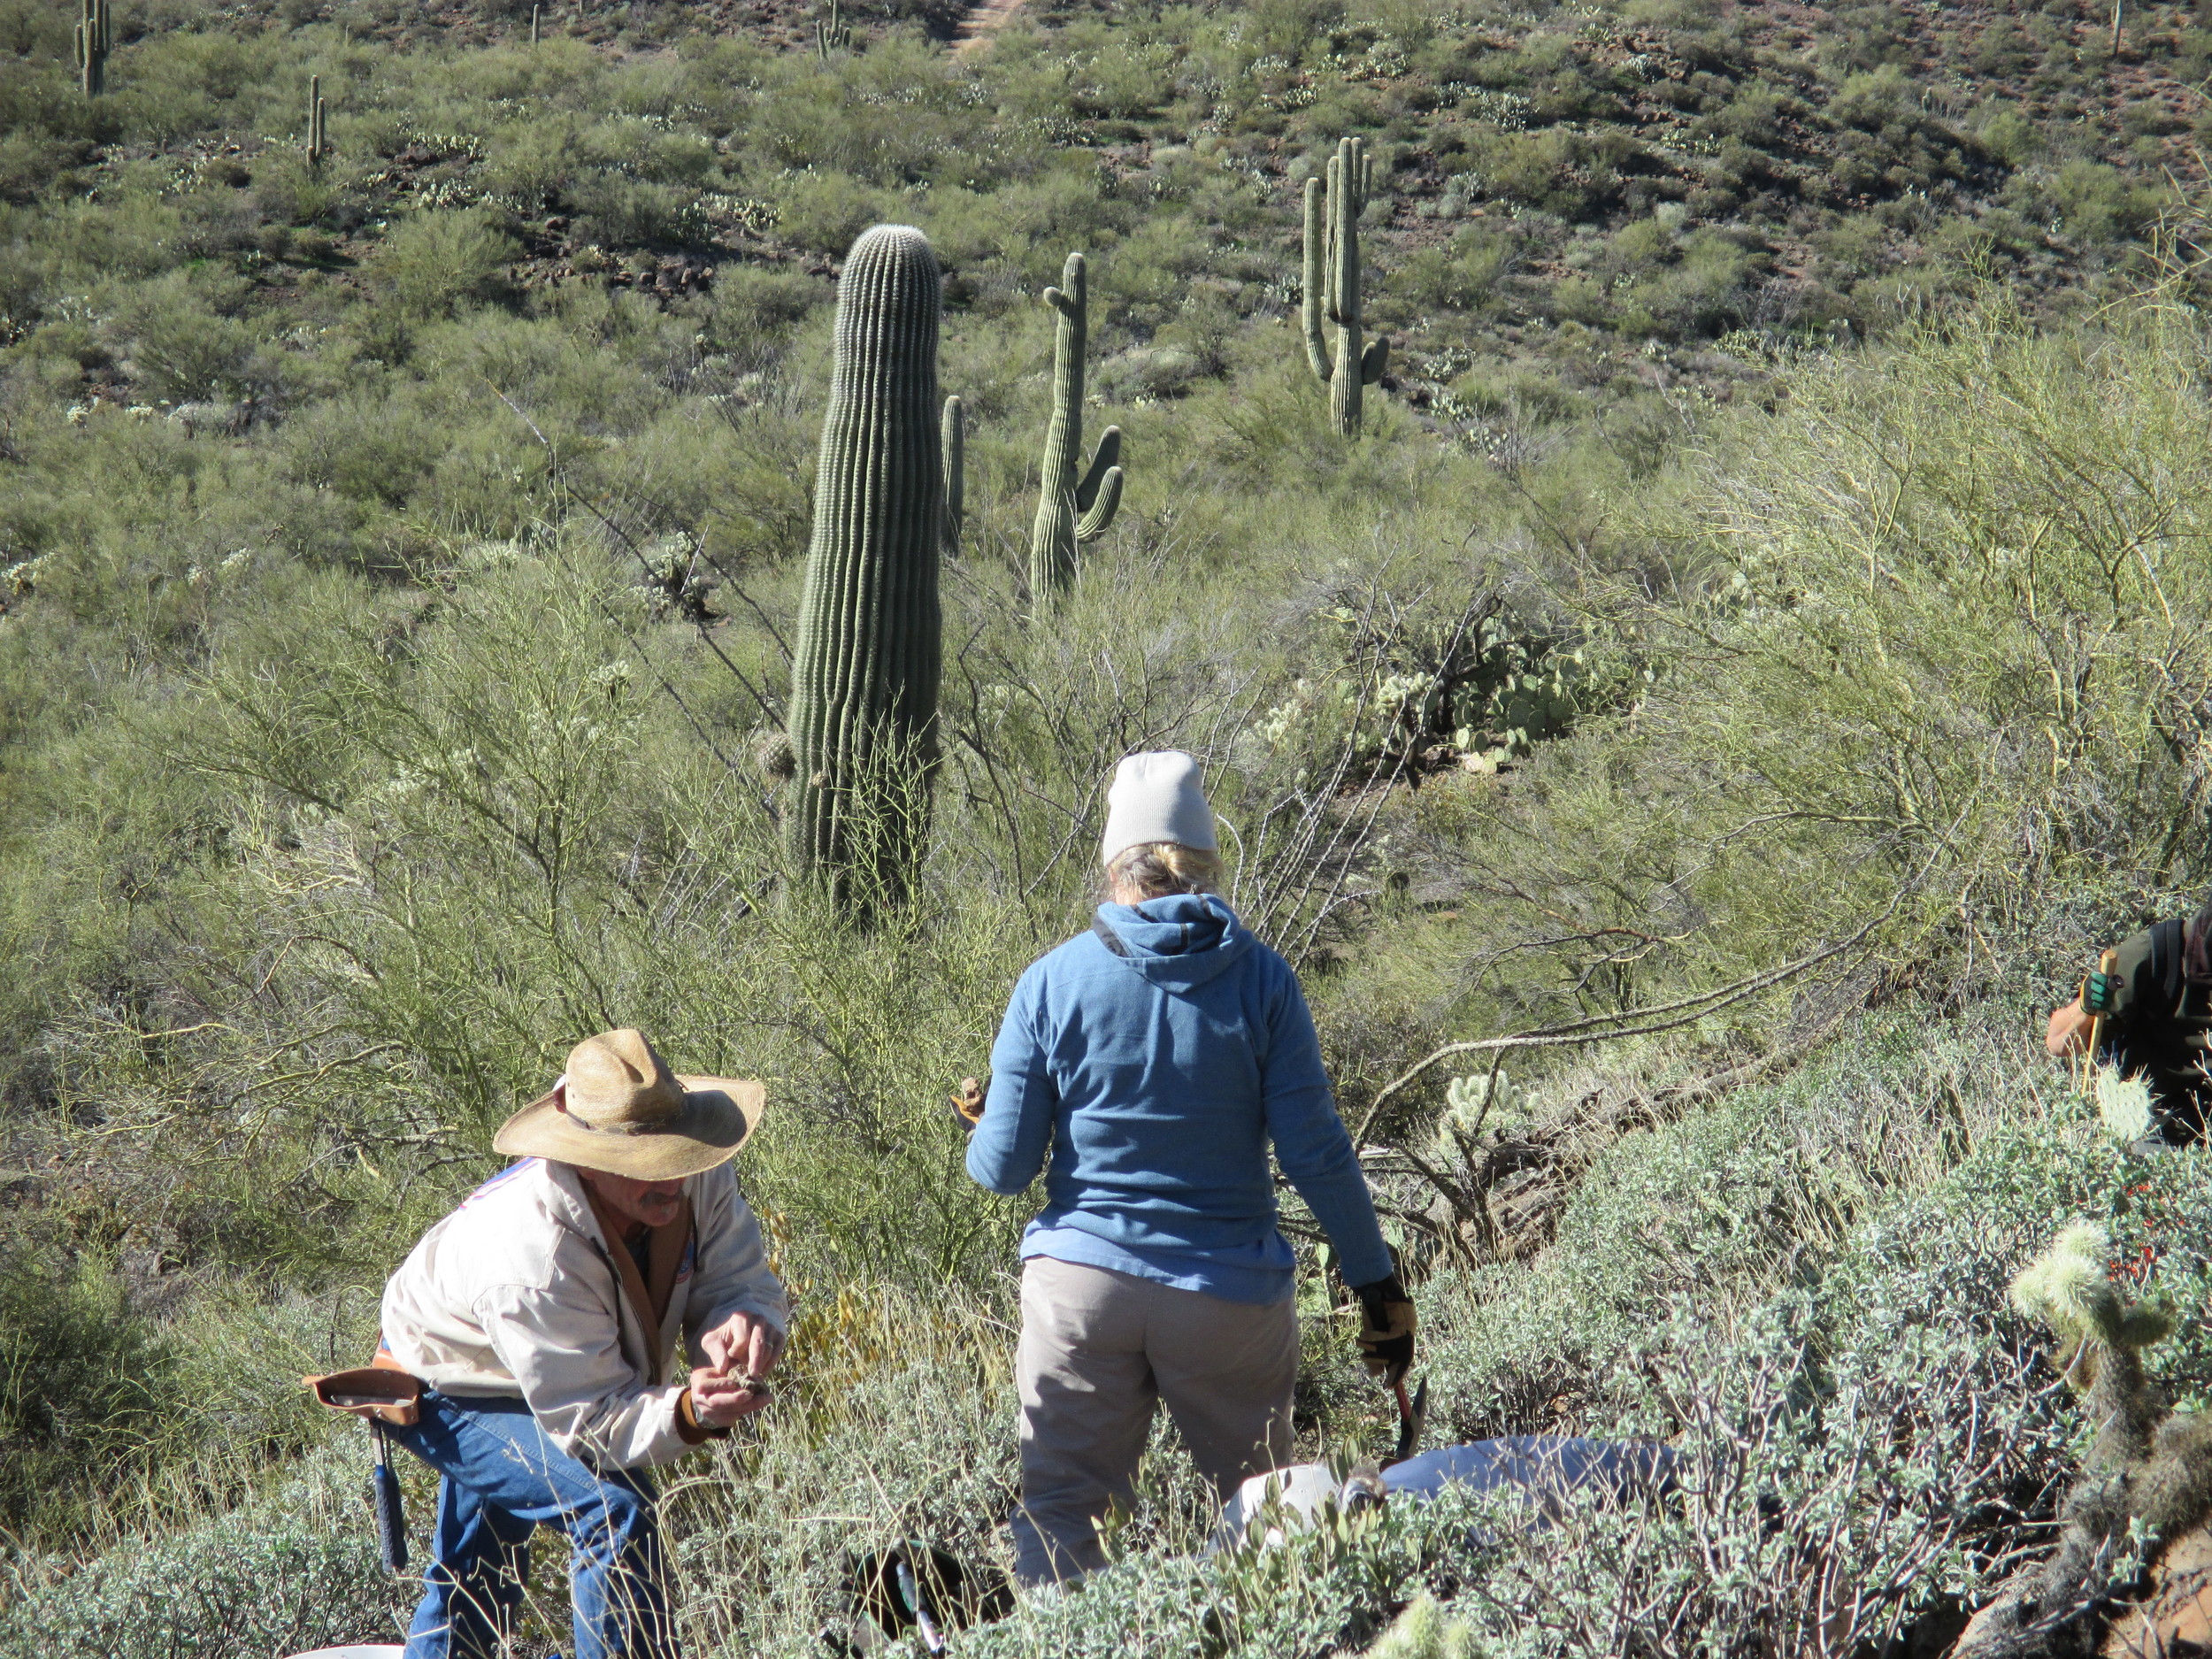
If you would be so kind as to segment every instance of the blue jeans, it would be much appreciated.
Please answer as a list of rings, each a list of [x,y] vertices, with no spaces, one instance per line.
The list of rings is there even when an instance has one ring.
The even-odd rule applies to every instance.
[[[420,1422],[388,1435],[442,1474],[432,1561],[425,1571],[426,1592],[411,1627],[404,1659],[493,1659],[512,1630],[527,1578],[527,1545],[537,1525],[555,1526],[568,1537],[573,1551],[571,1584],[575,1659],[677,1659],[679,1652],[667,1612],[653,1486],[642,1470],[596,1472],[555,1446],[520,1399],[450,1397],[428,1390],[422,1398]]]

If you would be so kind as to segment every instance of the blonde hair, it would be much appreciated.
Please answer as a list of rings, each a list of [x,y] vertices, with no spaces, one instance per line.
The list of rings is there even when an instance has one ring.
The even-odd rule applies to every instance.
[[[1106,868],[1106,880],[1110,898],[1123,902],[1133,902],[1179,894],[1217,892],[1226,878],[1219,853],[1167,841],[1133,845],[1118,853]],[[1136,901],[1121,901],[1123,894],[1136,894]]]

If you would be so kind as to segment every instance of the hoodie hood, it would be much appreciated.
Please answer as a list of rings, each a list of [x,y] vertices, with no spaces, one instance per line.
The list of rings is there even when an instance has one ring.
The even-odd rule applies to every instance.
[[[1227,905],[1217,895],[1182,894],[1148,900],[1136,906],[1108,902],[1098,907],[1094,930],[1102,946],[1149,981],[1166,989],[1187,989],[1216,979],[1248,952],[1253,941]]]

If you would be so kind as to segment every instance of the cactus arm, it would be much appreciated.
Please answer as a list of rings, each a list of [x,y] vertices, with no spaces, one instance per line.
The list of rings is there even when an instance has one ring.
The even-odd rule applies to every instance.
[[[1326,386],[1331,377],[1323,326],[1323,296],[1325,276],[1325,239],[1326,235],[1323,181],[1316,177],[1306,180],[1303,195],[1302,280],[1301,319],[1309,366],[1317,380]]]
[[[1389,345],[1388,337],[1378,337],[1367,348],[1361,357],[1361,379],[1363,385],[1374,385],[1379,381],[1386,371]]]
[[[942,551],[947,557],[958,557],[964,518],[964,423],[963,401],[956,396],[945,399],[941,423],[941,460],[943,480],[944,503]]]
[[[1074,490],[1073,502],[1078,513],[1089,513],[1097,497],[1106,473],[1119,469],[1122,435],[1119,426],[1109,426],[1102,434],[1100,442],[1086,476]]]
[[[1109,527],[1117,515],[1124,483],[1124,470],[1118,465],[1105,469],[1102,474],[1094,467],[1094,503],[1078,521],[1075,532],[1079,544],[1088,542]],[[1105,454],[1102,445],[1101,459]]]

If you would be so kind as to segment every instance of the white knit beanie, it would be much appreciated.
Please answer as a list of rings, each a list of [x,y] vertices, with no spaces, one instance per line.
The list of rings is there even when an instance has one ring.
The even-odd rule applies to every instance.
[[[1212,811],[1202,788],[1200,763],[1187,753],[1171,750],[1133,754],[1121,759],[1108,795],[1108,814],[1102,850],[1102,863],[1108,865],[1130,847],[1164,841],[1207,851],[1217,850]]]

